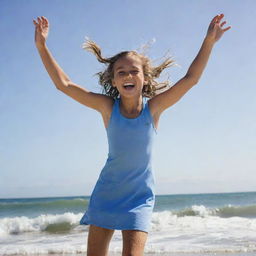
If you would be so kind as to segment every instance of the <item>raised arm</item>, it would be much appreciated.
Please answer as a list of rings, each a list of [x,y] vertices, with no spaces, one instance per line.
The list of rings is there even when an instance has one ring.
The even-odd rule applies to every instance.
[[[33,20],[35,27],[35,43],[40,56],[45,67],[49,75],[56,87],[56,88],[74,99],[80,103],[86,106],[94,109],[102,113],[105,111],[105,103],[109,103],[110,100],[108,96],[96,93],[91,92],[72,82],[70,79],[58,64],[50,52],[46,44],[47,39],[49,31],[49,23],[47,19],[43,16],[37,18],[37,21]]]
[[[174,104],[181,99],[183,95],[195,85],[197,84],[205,68],[209,58],[211,52],[214,45],[216,41],[220,39],[220,38],[224,32],[231,28],[230,26],[224,29],[221,27],[226,23],[225,21],[220,24],[220,20],[225,16],[222,14],[214,17],[211,22],[208,28],[207,34],[200,49],[198,54],[188,69],[187,74],[174,85],[169,89],[151,99],[150,102],[153,115],[159,115],[166,109]]]

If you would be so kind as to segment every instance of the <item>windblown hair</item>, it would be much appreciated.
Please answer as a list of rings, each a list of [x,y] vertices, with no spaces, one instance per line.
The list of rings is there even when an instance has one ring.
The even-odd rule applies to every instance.
[[[104,58],[101,53],[101,49],[93,40],[86,39],[86,41],[83,45],[83,49],[87,50],[95,55],[98,61],[107,65],[107,68],[102,72],[95,73],[99,76],[99,83],[103,88],[103,92],[107,95],[116,98],[119,96],[119,92],[116,88],[112,86],[112,80],[114,76],[114,65],[116,61],[120,58],[124,56],[131,55],[138,57],[141,61],[145,80],[147,80],[147,84],[144,85],[142,92],[143,97],[151,98],[158,94],[158,92],[169,88],[169,80],[161,83],[156,82],[155,79],[158,78],[163,70],[174,64],[174,60],[168,57],[158,66],[152,66],[151,61],[148,57],[143,54],[141,54],[136,51],[123,51],[109,58]]]

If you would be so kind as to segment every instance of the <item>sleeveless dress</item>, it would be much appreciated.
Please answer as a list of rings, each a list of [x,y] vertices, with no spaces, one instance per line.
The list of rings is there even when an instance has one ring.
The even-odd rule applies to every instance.
[[[139,116],[135,118],[127,118],[122,115],[120,111],[120,103],[121,99],[117,98],[114,103],[108,126],[106,129],[108,140],[109,150],[108,157],[91,195],[87,209],[80,221],[80,225],[87,225],[91,224],[100,227],[117,230],[138,230],[148,232],[150,228],[151,218],[155,202],[155,191],[154,174],[151,167],[152,159],[152,148],[154,137],[157,133],[148,105],[147,99],[143,97],[143,108]]]

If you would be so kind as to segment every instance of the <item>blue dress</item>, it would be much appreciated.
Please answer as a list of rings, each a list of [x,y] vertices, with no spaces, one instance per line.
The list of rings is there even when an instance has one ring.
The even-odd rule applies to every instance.
[[[114,103],[108,126],[106,129],[107,133],[109,149],[108,157],[95,186],[90,198],[88,208],[80,221],[80,225],[87,225],[91,224],[100,227],[117,230],[140,230],[148,233],[150,228],[151,218],[155,202],[154,184],[154,174],[151,166],[153,137],[157,134],[146,98],[143,98],[143,108],[139,116],[135,118],[127,118],[122,115],[120,111],[120,98],[117,98]]]

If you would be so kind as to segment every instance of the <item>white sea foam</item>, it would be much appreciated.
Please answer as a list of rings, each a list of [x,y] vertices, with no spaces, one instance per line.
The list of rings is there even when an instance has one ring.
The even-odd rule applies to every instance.
[[[145,253],[172,253],[187,252],[191,253],[196,252],[210,252],[214,253],[221,252],[249,252],[256,251],[256,219],[237,217],[223,218],[211,215],[209,210],[201,206],[193,206],[192,210],[198,213],[194,216],[183,216],[179,217],[170,211],[154,212],[152,217],[151,228],[145,249]],[[42,215],[35,218],[20,217],[0,219],[0,233],[6,235],[1,237],[0,255],[20,255],[56,253],[60,254],[85,253],[87,248],[86,244],[88,232],[87,226],[78,226],[82,214],[65,213],[60,215]],[[68,232],[60,234],[42,232],[52,224],[68,223],[75,227]],[[116,230],[110,244],[110,252],[122,253],[122,238],[121,231]]]
[[[22,217],[6,218],[0,219],[0,237],[5,236],[9,234],[18,234],[26,232],[36,232],[44,231],[48,226],[52,224],[56,224],[67,223],[71,225],[78,225],[79,221],[82,217],[82,213],[80,214],[76,214],[68,212],[67,213],[56,215],[50,215],[52,214],[45,215],[41,215],[35,218],[29,218],[24,216]]]

